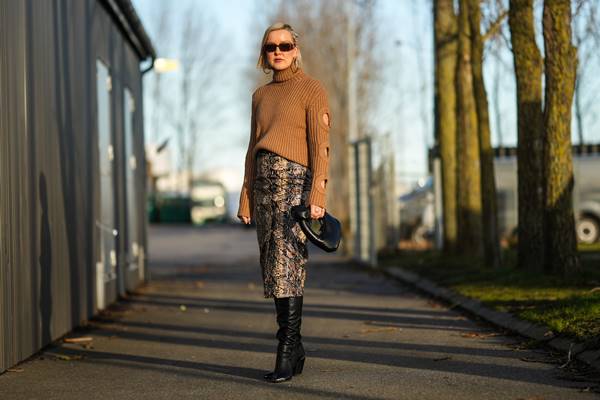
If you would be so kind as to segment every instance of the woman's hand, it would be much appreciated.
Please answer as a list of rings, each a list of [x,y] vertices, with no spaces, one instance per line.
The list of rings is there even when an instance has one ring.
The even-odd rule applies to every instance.
[[[241,219],[244,224],[250,224],[251,219],[249,218],[251,217],[243,216],[238,217]]]
[[[325,212],[325,209],[316,205],[311,204],[310,206],[311,216],[312,219],[318,219],[323,217]]]

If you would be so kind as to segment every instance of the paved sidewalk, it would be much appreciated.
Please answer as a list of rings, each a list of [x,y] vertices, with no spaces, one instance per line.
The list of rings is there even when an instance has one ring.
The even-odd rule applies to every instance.
[[[262,299],[255,230],[238,227],[220,227],[201,229],[151,227],[152,282],[90,323],[89,327],[72,333],[69,337],[91,336],[92,346],[58,343],[18,367],[23,371],[0,374],[0,399],[203,399],[515,399],[558,400],[597,399],[599,395],[584,391],[595,383],[571,381],[559,366],[544,352],[516,349],[519,338],[503,335],[430,301],[380,274],[351,266],[340,258],[311,248],[302,332],[308,354],[303,374],[284,384],[268,384],[262,380],[263,373],[273,367],[276,347],[273,300]]]

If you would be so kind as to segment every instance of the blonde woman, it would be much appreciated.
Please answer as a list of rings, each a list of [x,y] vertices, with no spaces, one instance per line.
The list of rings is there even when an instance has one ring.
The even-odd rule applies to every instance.
[[[253,92],[250,138],[245,160],[245,175],[239,203],[238,217],[247,225],[253,219],[256,223],[265,298],[274,298],[278,328],[276,337],[279,341],[274,371],[264,375],[269,382],[283,382],[302,372],[305,356],[300,333],[304,285],[306,274],[304,267],[308,259],[307,238],[291,214],[292,206],[302,204],[310,206],[311,218],[318,219],[325,215],[328,173],[330,114],[326,91],[321,83],[305,74],[301,67],[301,53],[297,43],[298,35],[289,24],[276,23],[265,30],[257,64],[266,73],[272,73],[272,81]]]

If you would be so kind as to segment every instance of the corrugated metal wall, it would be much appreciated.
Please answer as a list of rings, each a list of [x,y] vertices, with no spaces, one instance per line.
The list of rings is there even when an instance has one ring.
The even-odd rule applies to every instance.
[[[98,309],[96,264],[100,261],[100,230],[96,224],[100,209],[98,163],[99,159],[96,90],[96,59],[101,58],[109,69],[112,85],[110,93],[110,125],[115,157],[113,163],[117,269],[117,279],[105,283],[107,303],[115,300],[117,293],[138,286],[141,273],[130,266],[145,258],[133,255],[127,237],[130,232],[137,232],[141,256],[146,249],[144,156],[141,95],[142,91],[138,57],[101,4],[94,0],[21,1],[0,0],[0,372],[24,359],[93,315]],[[134,100],[132,148],[138,165],[133,172],[137,209],[127,210],[126,168],[130,164],[124,153],[124,90],[127,86]],[[126,227],[127,211],[137,213],[137,226]]]

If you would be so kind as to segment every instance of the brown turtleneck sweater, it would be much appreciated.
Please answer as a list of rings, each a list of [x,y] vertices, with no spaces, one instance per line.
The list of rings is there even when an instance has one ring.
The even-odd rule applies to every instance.
[[[329,128],[331,124],[331,117],[325,89],[319,81],[308,76],[299,68],[295,73],[290,67],[282,71],[275,71],[271,82],[258,88],[253,94],[250,138],[245,160],[245,174],[239,202],[238,216],[252,217],[253,203],[252,187],[255,171],[255,156],[258,150],[263,149],[273,152],[283,157],[310,168],[313,174],[311,190],[306,205],[312,204],[326,208],[326,186],[328,178],[329,150]],[[327,125],[324,118],[326,113],[330,124]]]

